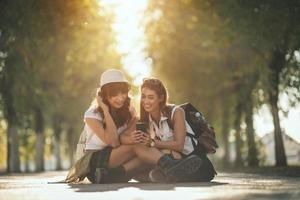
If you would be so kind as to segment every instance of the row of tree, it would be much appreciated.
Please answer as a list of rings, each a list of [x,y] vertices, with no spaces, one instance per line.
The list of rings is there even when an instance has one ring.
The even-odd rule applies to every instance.
[[[223,1],[203,0],[176,0],[171,3],[165,0],[150,0],[147,16],[147,35],[149,43],[148,49],[149,55],[153,60],[154,73],[165,81],[170,90],[171,100],[178,102],[191,101],[201,109],[210,121],[214,122],[219,133],[219,139],[223,144],[224,154],[223,159],[226,166],[229,155],[229,132],[233,130],[235,141],[235,149],[236,153],[235,160],[236,165],[246,164],[250,166],[257,166],[259,162],[258,150],[253,123],[254,111],[259,109],[261,105],[268,104],[272,113],[274,128],[276,166],[286,166],[287,164],[280,123],[278,101],[280,94],[287,93],[292,106],[300,101],[300,60],[299,56],[300,44],[300,2],[296,0],[286,1],[275,0],[269,1],[254,0],[250,1],[234,0]],[[242,153],[243,146],[247,147],[247,159],[242,159]]]
[[[114,35],[111,29],[111,16],[101,6],[97,0],[84,1],[80,0],[69,1],[53,0],[49,1],[33,0],[16,1],[2,0],[0,4],[0,103],[0,120],[5,120],[7,135],[7,172],[20,172],[20,144],[28,145],[29,132],[35,132],[35,161],[36,171],[44,170],[44,158],[45,130],[49,128],[54,136],[54,152],[57,162],[57,169],[61,168],[60,155],[60,142],[62,133],[67,135],[71,161],[78,133],[82,127],[82,113],[92,99],[94,90],[97,86],[101,72],[110,65],[118,66],[120,59],[114,49]],[[24,137],[20,137],[22,131],[26,133]],[[25,132],[22,130],[30,130]]]
[[[146,33],[148,40],[148,53],[153,62],[153,72],[165,82],[169,89],[171,100],[176,103],[189,101],[198,106],[217,129],[219,142],[222,140],[224,165],[228,165],[230,132],[234,134],[236,155],[235,162],[237,166],[244,165],[254,166],[259,165],[258,148],[253,125],[253,115],[264,104],[268,104],[273,115],[276,156],[276,166],[283,166],[287,165],[282,138],[279,116],[278,98],[281,93],[287,93],[292,106],[300,101],[300,73],[299,50],[300,46],[299,1],[293,0],[286,2],[277,0],[269,1],[254,0],[250,2],[238,0],[217,1],[209,0],[175,0],[171,2],[164,0],[149,0],[149,6],[146,16]],[[34,157],[36,171],[44,171],[45,155],[49,150],[48,138],[53,146],[52,153],[56,158],[56,170],[61,168],[62,155],[60,147],[63,142],[72,163],[75,144],[82,127],[82,114],[92,99],[100,73],[110,66],[120,66],[120,58],[115,51],[115,37],[111,27],[113,17],[103,9],[97,0],[77,0],[71,1],[53,0],[49,1],[33,0],[14,1],[2,0],[0,5],[0,140],[2,130],[6,131],[7,140],[7,172],[20,172],[20,151],[31,152],[29,156]],[[45,135],[48,139],[45,152]]]

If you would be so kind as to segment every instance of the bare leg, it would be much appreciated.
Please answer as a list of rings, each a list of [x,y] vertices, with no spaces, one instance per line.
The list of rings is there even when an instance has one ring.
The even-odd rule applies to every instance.
[[[123,166],[125,169],[125,171],[132,175],[134,175],[138,174],[147,170],[149,170],[153,168],[153,166],[146,163],[140,160],[140,159],[136,157],[132,159],[123,165]]]
[[[137,170],[141,168],[146,165],[144,162],[139,159],[139,158],[136,157],[123,164],[123,166],[125,169],[125,170],[129,172],[130,171]]]
[[[118,147],[113,149],[110,156],[108,166],[110,168],[116,167],[125,163],[132,159],[135,155],[142,161],[153,165],[157,163],[159,159],[163,154],[162,152],[155,148],[151,148],[146,146],[142,144],[136,144],[134,145],[122,145]]]
[[[159,159],[163,156],[162,152],[155,148],[151,148],[142,144],[137,144],[133,145],[122,145],[116,148],[112,149],[108,162],[109,176],[102,176],[100,170],[96,169],[95,174],[94,182],[98,183],[103,182],[110,182],[127,181],[128,175],[136,169],[140,167],[144,164],[153,164],[151,165],[157,164]]]
[[[122,145],[116,148],[113,148],[108,162],[108,167],[111,168],[116,167],[125,163],[132,159],[135,155],[132,145]]]
[[[154,165],[158,163],[158,161],[164,153],[161,152],[157,149],[152,147],[148,147],[144,145],[140,144],[135,144],[137,145],[133,145],[133,149],[136,156],[141,160],[149,164],[150,164]]]

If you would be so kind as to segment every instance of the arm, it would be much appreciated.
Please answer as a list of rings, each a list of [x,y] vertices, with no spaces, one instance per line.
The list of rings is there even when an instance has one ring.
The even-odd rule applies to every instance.
[[[108,143],[107,144],[113,147],[116,147],[120,145],[119,136],[117,132],[117,128],[108,110],[104,109],[103,109],[104,112],[103,112],[105,120],[106,126],[104,130],[105,134],[105,138]]]
[[[106,124],[106,128],[104,129],[97,119],[89,118],[85,118],[85,122],[102,141],[110,146],[115,147],[119,146],[120,145],[119,138],[117,133],[117,129],[113,120],[109,112],[109,109],[107,105],[103,103],[101,97],[98,96],[96,97],[98,105],[102,108]]]
[[[109,113],[105,111],[104,112],[104,116],[106,120],[106,126],[105,130],[103,127],[99,121],[99,120],[92,118],[85,118],[85,122],[101,140],[105,143],[113,147],[115,147],[119,145],[119,141],[116,127]]]
[[[184,110],[180,107],[179,107],[175,110],[174,114],[172,122],[173,122],[174,126],[174,140],[172,141],[165,141],[155,140],[155,147],[159,149],[167,149],[177,151],[182,151],[185,142],[186,132],[185,119]]]
[[[120,135],[120,143],[123,144],[134,144],[135,139],[137,139],[137,134],[135,134],[135,125],[137,121],[137,119],[136,118],[132,118],[128,124],[128,126]]]

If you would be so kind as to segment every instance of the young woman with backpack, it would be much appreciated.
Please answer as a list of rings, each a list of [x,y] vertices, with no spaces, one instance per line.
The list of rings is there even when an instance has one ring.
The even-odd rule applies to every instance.
[[[151,146],[155,147],[163,152],[167,153],[176,159],[188,158],[192,156],[196,156],[201,159],[201,162],[198,170],[185,176],[181,177],[178,181],[211,181],[214,177],[216,173],[211,162],[210,162],[205,153],[199,153],[199,150],[194,149],[193,142],[193,138],[187,136],[187,130],[184,111],[180,106],[175,107],[167,104],[167,91],[165,86],[159,79],[153,78],[146,78],[141,85],[141,93],[140,112],[141,120],[149,124],[148,129],[151,139]],[[163,171],[158,168],[156,168],[149,173],[150,179],[154,182],[164,182],[166,177]],[[171,119],[168,118],[171,106],[175,108],[171,110]],[[171,128],[170,126],[169,120],[171,120],[172,126]]]
[[[150,141],[147,135],[135,130],[136,118],[134,108],[130,106],[130,100],[128,93],[130,89],[130,85],[120,70],[111,69],[106,71],[101,75],[100,82],[100,87],[97,93],[95,100],[85,113],[84,118],[86,133],[85,153],[83,157],[78,160],[69,172],[65,182],[75,182],[83,180],[86,176],[92,183],[103,183],[126,182],[131,178],[131,174],[135,174],[139,168],[145,164],[155,165],[166,174],[168,180],[175,181],[178,179],[178,174],[188,175],[196,171],[201,160],[196,157],[178,160],[174,159],[167,154],[162,153],[156,148],[150,146]]]

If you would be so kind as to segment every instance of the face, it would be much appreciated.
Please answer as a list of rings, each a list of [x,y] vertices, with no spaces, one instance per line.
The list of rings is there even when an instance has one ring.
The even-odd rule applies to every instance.
[[[120,92],[110,97],[107,98],[109,99],[107,99],[109,103],[112,107],[117,109],[121,108],[124,104],[126,100],[128,95],[126,94],[128,93],[124,93]]]
[[[159,111],[160,107],[160,103],[163,101],[163,97],[159,97],[155,91],[150,89],[146,87],[143,87],[141,91],[141,103],[146,112],[152,113],[153,112]]]

